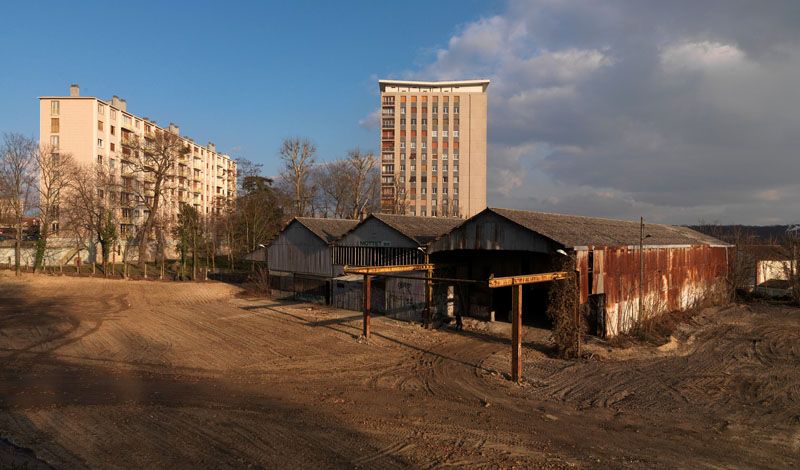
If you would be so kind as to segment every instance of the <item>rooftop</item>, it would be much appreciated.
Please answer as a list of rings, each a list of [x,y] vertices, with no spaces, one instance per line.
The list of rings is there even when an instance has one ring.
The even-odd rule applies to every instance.
[[[378,81],[379,86],[389,85],[406,86],[439,87],[464,86],[487,86],[490,84],[490,80],[486,79],[460,80],[452,81],[423,81],[382,79]]]
[[[405,236],[415,241],[420,245],[424,245],[438,237],[447,233],[465,221],[461,218],[429,217],[375,213],[370,215],[396,230]]]
[[[640,241],[640,222],[560,214],[498,208],[487,209],[521,226],[544,236],[568,248],[583,246],[625,246],[638,245]],[[645,238],[643,242],[645,246],[662,245],[694,245],[729,246],[724,242],[686,227],[645,223],[644,230]]]
[[[296,217],[285,227],[287,227],[294,221],[296,221],[305,227],[326,243],[330,243],[339,238],[358,224],[358,220],[340,219],[332,219],[301,217]]]

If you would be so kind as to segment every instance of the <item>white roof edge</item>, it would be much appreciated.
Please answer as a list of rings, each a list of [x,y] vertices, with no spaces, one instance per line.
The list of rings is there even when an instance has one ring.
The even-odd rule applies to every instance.
[[[381,79],[377,82],[381,85],[395,84],[396,85],[406,85],[429,86],[451,86],[474,85],[488,85],[491,81],[488,79],[460,80],[456,81],[424,81],[402,80]]]

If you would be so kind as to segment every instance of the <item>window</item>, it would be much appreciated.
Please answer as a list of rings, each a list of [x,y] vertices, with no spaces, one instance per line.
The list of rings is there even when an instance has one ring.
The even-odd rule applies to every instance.
[[[136,120],[135,122],[135,126],[138,130],[141,126],[141,122],[140,120]]]
[[[437,130],[433,130],[432,132],[432,136],[433,138],[437,138],[438,136],[438,132]]]
[[[443,114],[448,114],[448,106],[444,105],[446,106],[443,106]]]
[[[50,144],[53,150],[55,151],[59,149],[59,136],[55,135],[54,135],[50,137]]]
[[[442,136],[443,138],[447,138],[448,136],[448,130],[443,130],[442,132]]]
[[[458,114],[459,112],[459,106],[454,106],[453,108],[453,112],[454,114]]]
[[[111,135],[116,135],[115,132],[115,126],[110,126],[110,131]]]
[[[116,111],[115,109],[111,109],[110,115],[112,120],[116,120]]]
[[[103,157],[102,155],[98,155],[97,158],[97,162],[98,164],[102,164],[103,162]]]
[[[51,115],[59,115],[60,109],[60,102],[56,100],[52,101],[51,102]]]
[[[104,115],[104,105],[98,103],[98,114],[100,115]]]
[[[111,142],[110,145],[110,149],[112,152],[115,151],[115,143]]]
[[[102,121],[98,121],[97,126],[98,131],[103,132],[104,128],[104,126]]]
[[[129,126],[129,128],[132,124],[132,120],[131,117],[127,115],[123,115],[123,125]]]
[[[51,118],[51,132],[54,133],[59,133],[60,131],[60,125],[59,118]]]
[[[109,166],[113,171],[115,168],[115,160],[113,159],[109,159]]]
[[[97,145],[99,148],[103,148],[104,146],[104,144],[103,139],[98,139],[97,141]]]
[[[459,132],[458,130],[454,130],[453,132],[453,136],[454,138],[458,138],[459,136]]]

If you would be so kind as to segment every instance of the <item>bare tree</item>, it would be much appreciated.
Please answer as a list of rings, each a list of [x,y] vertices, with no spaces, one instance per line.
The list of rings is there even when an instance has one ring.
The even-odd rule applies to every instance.
[[[170,176],[179,160],[185,157],[189,150],[178,134],[156,128],[153,132],[147,133],[141,138],[132,134],[123,137],[123,145],[129,147],[132,151],[134,168],[138,172],[140,180],[136,187],[137,204],[144,207],[145,219],[139,232],[138,265],[142,268],[148,259],[148,247],[153,238],[156,222],[161,205],[164,200],[166,187]],[[164,256],[163,245],[159,244],[159,260]],[[160,238],[164,234],[158,234]]]
[[[462,216],[460,208],[456,202],[457,201],[452,195],[448,194],[449,195],[443,195],[442,201],[442,205],[440,207],[440,217],[460,217]]]
[[[391,206],[388,210],[389,213],[403,215],[407,214],[410,204],[407,191],[403,182],[402,184],[395,176],[393,186],[390,188],[393,190],[391,198]]]
[[[48,241],[52,229],[51,225],[58,220],[61,203],[69,187],[74,182],[76,168],[72,155],[67,153],[60,153],[55,147],[42,145],[37,147],[34,156],[35,168],[38,175],[38,199],[36,205],[38,210],[40,222],[39,236],[37,241],[34,265],[34,270],[42,268]]]
[[[23,222],[26,213],[30,208],[35,189],[35,156],[37,145],[36,141],[17,133],[4,133],[2,148],[0,152],[0,184],[4,189],[13,218],[15,229],[15,268],[17,276],[21,275],[20,260],[20,254],[22,238]]]
[[[308,214],[310,203],[313,197],[313,188],[309,183],[310,172],[315,163],[316,147],[309,139],[295,137],[284,139],[279,152],[280,157],[284,165],[284,169],[281,173],[282,178],[290,190],[293,203],[292,211],[294,216],[304,216]]]
[[[312,172],[313,185],[318,189],[317,194],[318,201],[316,205],[321,208],[324,216],[332,216],[338,218],[350,217],[350,203],[352,199],[352,191],[349,162],[342,160],[336,160],[317,166]]]
[[[102,264],[104,273],[108,273],[107,267],[110,253],[119,236],[117,228],[119,220],[117,216],[119,208],[117,194],[120,188],[115,179],[102,164],[84,166],[76,166],[75,175],[64,197],[63,208],[60,212],[66,224],[65,229],[71,231],[80,245],[94,246],[97,242],[101,247]]]
[[[754,236],[740,226],[725,227],[716,222],[710,222],[701,219],[696,227],[698,231],[724,241],[732,245],[731,249],[726,250],[728,269],[726,273],[726,282],[731,301],[752,283],[754,289],[757,287],[755,281],[757,269],[757,262],[752,253],[748,252],[748,247],[753,244]]]
[[[349,167],[349,183],[351,190],[351,210],[350,217],[354,219],[358,218],[361,213],[366,210],[368,205],[375,200],[374,195],[378,184],[377,167],[377,160],[373,153],[362,153],[357,147],[349,152],[346,161]]]
[[[235,244],[251,252],[256,250],[259,244],[265,244],[279,229],[283,221],[284,215],[282,209],[281,196],[272,186],[272,180],[262,176],[253,176],[247,178],[243,187],[243,194],[237,200],[237,228],[239,241]]]

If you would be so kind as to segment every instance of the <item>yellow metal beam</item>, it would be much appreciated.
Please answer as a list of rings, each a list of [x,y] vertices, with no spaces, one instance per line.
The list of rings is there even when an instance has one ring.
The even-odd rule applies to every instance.
[[[571,278],[572,274],[568,272],[550,272],[548,273],[544,273],[525,275],[494,278],[490,278],[488,281],[489,288],[496,288],[517,285],[537,283]]]
[[[361,267],[356,267],[344,266],[344,273],[352,274],[373,275],[388,273],[414,271],[427,271],[435,269],[433,264],[415,264],[413,265],[401,265],[383,266]]]

